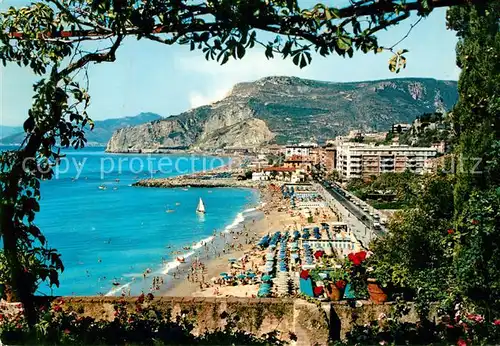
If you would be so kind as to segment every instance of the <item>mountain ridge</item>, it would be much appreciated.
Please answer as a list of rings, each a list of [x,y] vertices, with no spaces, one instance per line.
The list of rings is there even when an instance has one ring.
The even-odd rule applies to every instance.
[[[86,136],[88,145],[99,146],[105,146],[117,129],[129,126],[133,126],[152,121],[162,119],[162,117],[156,113],[146,112],[142,112],[135,116],[130,116],[119,118],[111,118],[103,120],[98,120],[94,121],[94,128],[91,132],[87,126]],[[13,127],[18,131],[11,131],[9,135],[0,138],[0,144],[5,145],[16,145],[22,143],[25,137],[22,127]]]
[[[291,140],[300,141],[312,138],[320,142],[356,128],[366,131],[386,130],[395,122],[412,122],[416,116],[439,108],[450,109],[458,98],[457,81],[442,81],[430,78],[403,78],[342,83],[302,79],[297,77],[274,76],[263,78],[253,82],[245,82],[236,84],[225,98],[212,104],[199,107],[153,122],[115,131],[107,146],[107,152],[122,152],[173,147],[188,147],[194,149],[212,149],[247,145],[258,146],[271,143],[285,144]]]

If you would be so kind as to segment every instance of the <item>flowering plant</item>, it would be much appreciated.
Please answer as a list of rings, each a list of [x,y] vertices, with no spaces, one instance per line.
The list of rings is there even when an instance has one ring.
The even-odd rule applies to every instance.
[[[318,287],[314,287],[313,292],[315,296],[321,296],[324,292],[324,288],[321,286],[316,286]]]
[[[344,280],[339,280],[335,282],[335,286],[340,290],[346,289],[345,288],[347,284],[348,283]]]
[[[303,280],[307,280],[310,277],[309,270],[302,270],[300,273],[300,278],[305,279]]]
[[[348,256],[349,261],[351,261],[352,265],[356,266],[360,266],[365,260],[367,256],[367,252],[365,251],[359,251],[361,252],[354,253],[350,253]]]
[[[368,295],[367,288],[367,281],[366,264],[365,260],[367,256],[367,251],[361,251],[356,253],[350,253],[344,263],[344,267],[347,273],[348,277],[348,282],[350,283],[351,287],[357,298],[364,298]]]
[[[344,268],[340,266],[335,268],[333,269],[335,270],[330,271],[328,277],[331,282],[339,289],[344,289],[348,281],[348,273],[345,268]]]

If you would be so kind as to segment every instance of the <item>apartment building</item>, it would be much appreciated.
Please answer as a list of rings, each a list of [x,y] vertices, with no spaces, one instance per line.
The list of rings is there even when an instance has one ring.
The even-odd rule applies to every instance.
[[[406,170],[419,174],[424,173],[424,163],[427,159],[435,157],[437,152],[436,148],[401,146],[369,146],[364,144],[350,143],[345,143],[337,148],[337,169],[343,179],[361,178],[365,178],[387,172],[403,172]]]
[[[296,145],[287,145],[285,148],[285,158],[288,158],[294,156],[301,156],[305,157],[310,155],[311,154],[311,150],[318,147],[319,146],[315,143],[300,143]]]

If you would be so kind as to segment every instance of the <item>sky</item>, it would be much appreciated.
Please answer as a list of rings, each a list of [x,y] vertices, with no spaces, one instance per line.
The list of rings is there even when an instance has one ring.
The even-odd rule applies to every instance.
[[[302,69],[295,66],[290,59],[284,60],[278,57],[267,61],[261,48],[249,50],[242,60],[229,62],[222,66],[213,61],[206,61],[201,51],[189,51],[188,47],[179,45],[169,46],[145,40],[138,41],[134,38],[128,38],[118,50],[116,62],[92,65],[89,69],[91,104],[88,111],[91,118],[97,120],[137,115],[141,112],[153,112],[165,116],[175,115],[192,108],[220,100],[229,93],[233,85],[240,82],[253,81],[266,76],[290,76],[336,82],[343,82],[408,77],[426,77],[449,80],[458,80],[459,70],[455,64],[455,47],[457,40],[454,32],[446,30],[445,19],[445,9],[437,9],[419,23],[398,47],[407,49],[407,67],[398,74],[391,73],[388,68],[389,53],[379,54],[356,52],[351,59],[333,55],[326,58],[314,54],[312,64]],[[32,84],[40,78],[33,75],[29,69],[10,64],[4,67],[0,63],[0,125],[9,126],[22,125],[32,101],[33,92]],[[391,46],[402,38],[417,18],[412,16],[400,25],[378,34],[380,45]],[[21,4],[23,0],[3,0],[0,9]]]

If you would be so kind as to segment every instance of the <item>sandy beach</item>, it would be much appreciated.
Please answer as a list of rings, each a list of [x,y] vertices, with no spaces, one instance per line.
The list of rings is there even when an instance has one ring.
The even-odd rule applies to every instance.
[[[233,286],[229,285],[217,285],[216,283],[220,277],[220,273],[224,272],[236,274],[240,270],[251,269],[258,273],[263,254],[254,247],[262,236],[279,231],[299,229],[307,224],[306,217],[296,212],[291,212],[288,201],[284,201],[280,190],[269,187],[261,187],[260,192],[261,205],[257,209],[261,213],[255,213],[256,217],[246,220],[241,228],[219,236],[223,239],[213,240],[223,242],[222,247],[223,251],[207,249],[207,256],[192,263],[175,277],[174,283],[165,288],[160,288],[159,294],[167,296],[238,296],[243,297],[257,295],[258,285],[254,284]],[[327,207],[318,212],[317,220],[337,221],[334,215]],[[230,260],[244,257],[247,259],[232,266]],[[209,254],[215,252],[215,256]]]

